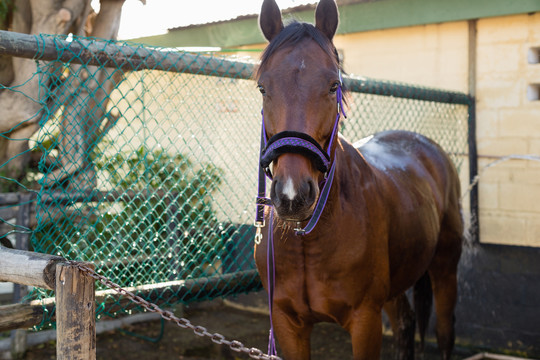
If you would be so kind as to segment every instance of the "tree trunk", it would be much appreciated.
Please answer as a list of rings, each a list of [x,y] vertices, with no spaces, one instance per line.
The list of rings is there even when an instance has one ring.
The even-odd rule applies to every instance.
[[[85,191],[95,188],[97,182],[96,173],[91,158],[91,153],[97,142],[102,129],[102,123],[107,120],[106,113],[110,94],[120,81],[123,75],[122,71],[109,68],[105,70],[96,66],[86,66],[73,64],[61,90],[62,97],[59,103],[64,105],[60,127],[59,150],[61,167],[48,175],[43,184],[50,186],[60,183],[69,191]],[[102,0],[100,10],[91,26],[93,37],[112,39],[117,37],[123,1],[107,0]],[[69,176],[69,183],[66,187],[65,180]]]
[[[95,172],[88,156],[104,119],[109,95],[121,78],[121,73],[115,72],[110,77],[106,77],[104,72],[96,67],[88,67],[84,87],[73,91],[73,86],[81,84],[81,79],[74,83],[66,81],[55,90],[59,93],[66,90],[64,113],[60,114],[61,123],[59,157],[62,168],[55,171],[50,178],[62,179],[74,173],[79,175],[70,182],[85,182],[78,187],[87,189],[95,186]],[[28,139],[39,129],[39,122],[44,112],[44,105],[48,95],[39,87],[39,81],[46,84],[50,81],[43,73],[40,80],[36,74],[37,69],[35,60],[1,56],[0,61],[0,83],[12,89],[0,90],[0,131],[4,136],[0,141],[0,171],[9,178],[19,179],[25,174],[30,157],[28,153]],[[13,31],[34,34],[38,40],[41,34],[62,34],[89,35],[109,39],[116,39],[124,0],[101,0],[100,12],[94,17],[89,0],[15,0],[11,21],[7,28]],[[51,104],[47,104],[50,111],[59,110],[58,106],[53,109]],[[76,71],[81,65],[73,65],[71,70]],[[59,183],[53,180],[50,185]]]

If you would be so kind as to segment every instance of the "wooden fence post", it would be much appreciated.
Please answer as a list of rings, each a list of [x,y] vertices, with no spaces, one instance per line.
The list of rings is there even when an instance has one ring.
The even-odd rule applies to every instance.
[[[81,272],[76,266],[64,263],[56,265],[56,311],[57,333],[57,359],[62,360],[96,360],[95,304],[95,286],[94,279]],[[93,264],[85,263],[85,266],[93,268]]]

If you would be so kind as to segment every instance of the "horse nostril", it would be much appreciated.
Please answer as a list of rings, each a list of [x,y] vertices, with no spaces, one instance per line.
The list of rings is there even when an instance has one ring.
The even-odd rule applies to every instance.
[[[306,203],[310,205],[315,202],[316,199],[318,195],[318,187],[314,180],[310,179],[306,181],[307,190]]]
[[[271,185],[270,196],[275,207],[280,207],[282,202],[280,198],[284,195],[280,195],[283,193],[282,190],[283,186],[281,181],[279,179],[275,178]]]

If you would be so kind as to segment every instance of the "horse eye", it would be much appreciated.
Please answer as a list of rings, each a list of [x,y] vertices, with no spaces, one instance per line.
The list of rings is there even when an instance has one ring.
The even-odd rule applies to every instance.
[[[339,87],[339,82],[338,84],[337,82],[333,84],[330,89],[330,94],[335,94],[337,91]]]
[[[262,85],[257,85],[258,88],[261,94],[265,95],[266,93],[266,91]]]

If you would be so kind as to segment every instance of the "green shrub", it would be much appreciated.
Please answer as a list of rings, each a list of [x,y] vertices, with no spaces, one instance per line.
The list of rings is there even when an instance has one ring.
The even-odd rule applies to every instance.
[[[109,268],[108,272],[118,276],[116,281],[132,284],[167,281],[176,278],[198,277],[207,273],[218,262],[222,249],[219,226],[212,204],[212,195],[222,181],[222,171],[211,164],[196,163],[183,154],[172,155],[160,150],[151,150],[143,146],[129,154],[120,153],[113,156],[105,156],[96,162],[96,167],[101,174],[100,178],[105,179],[103,186],[126,197],[119,202],[75,203],[68,206],[58,204],[48,209],[50,221],[38,229],[34,243],[40,246],[39,251],[63,255],[69,258],[94,262],[98,266]]]

